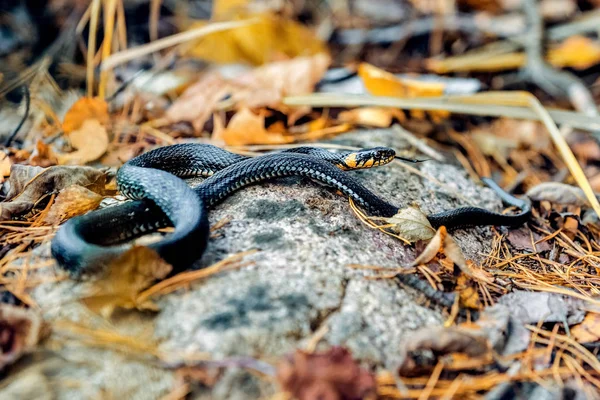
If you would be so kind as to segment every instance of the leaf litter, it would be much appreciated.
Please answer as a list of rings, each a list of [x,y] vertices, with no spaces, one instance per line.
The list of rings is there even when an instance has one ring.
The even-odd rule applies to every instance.
[[[438,157],[448,145],[473,178],[492,176],[504,187],[529,197],[534,203],[532,222],[517,229],[492,229],[491,251],[478,262],[466,258],[451,234],[443,227],[434,231],[424,214],[415,207],[402,208],[392,219],[374,219],[350,203],[362,223],[401,240],[398,244],[414,250],[414,261],[404,266],[367,268],[379,279],[396,278],[421,289],[430,301],[449,309],[445,325],[417,332],[399,348],[388,350],[404,358],[397,368],[373,374],[341,347],[314,353],[297,351],[281,359],[275,374],[280,388],[299,398],[363,398],[377,394],[380,398],[477,397],[518,383],[525,392],[538,382],[578,382],[586,394],[600,391],[600,364],[597,358],[600,232],[597,200],[600,120],[597,114],[567,110],[597,95],[596,84],[589,88],[591,95],[582,94],[578,80],[600,80],[593,68],[600,62],[598,41],[579,20],[597,21],[594,13],[580,10],[581,19],[564,14],[543,30],[550,42],[545,52],[535,50],[542,45],[519,39],[508,43],[495,33],[472,36],[471,27],[453,37],[441,30],[423,29],[428,41],[419,48],[410,42],[383,46],[358,40],[360,52],[339,49],[335,41],[323,42],[324,32],[356,25],[376,32],[368,18],[345,15],[336,10],[313,26],[298,22],[307,18],[293,8],[253,11],[248,1],[217,1],[211,21],[180,18],[173,34],[147,43],[127,49],[125,1],[93,1],[82,15],[77,33],[89,26],[89,37],[78,36],[86,57],[82,78],[70,77],[88,92],[67,110],[60,109],[71,95],[60,90],[47,64],[40,62],[15,79],[2,77],[8,89],[29,81],[33,100],[25,132],[0,154],[2,193],[0,231],[0,288],[23,305],[0,304],[1,336],[15,345],[3,348],[1,365],[6,366],[38,346],[43,322],[28,291],[41,283],[65,280],[65,276],[43,273],[53,264],[37,254],[36,247],[49,243],[59,223],[100,206],[105,196],[115,195],[114,181],[104,166],[118,166],[146,149],[190,139],[247,149],[253,145],[281,146],[321,140],[360,126],[388,127],[398,123],[420,144],[413,147],[430,150]],[[91,290],[80,302],[110,321],[119,309],[159,311],[157,298],[185,288],[192,282],[252,264],[243,252],[205,269],[169,275],[171,268],[145,247],[135,247],[90,286]],[[88,345],[150,355],[164,361],[156,343],[65,321],[51,327]],[[151,55],[156,62],[147,75],[179,71],[179,60],[202,60],[211,66],[184,73],[185,79],[151,96],[119,75],[131,76],[130,61]],[[535,88],[528,92],[508,91],[512,78],[496,71],[527,72],[535,62],[536,51],[547,59],[553,86]],[[360,95],[315,94],[329,67],[345,67],[363,89]],[[480,93],[451,97],[449,87],[457,79],[429,75],[431,71],[441,74],[456,70],[476,77]],[[460,6],[469,10],[460,18],[499,18],[500,13],[512,11],[507,4],[468,1]],[[185,395],[193,381],[215,382],[220,375],[203,375],[203,366],[184,373],[186,382],[171,393]],[[413,4],[420,14],[459,16],[456,12]],[[229,365],[247,368],[250,363],[234,360]],[[480,115],[498,117],[492,121],[473,118]],[[237,71],[218,64],[238,63]],[[105,38],[98,34],[100,25],[108,32]]]

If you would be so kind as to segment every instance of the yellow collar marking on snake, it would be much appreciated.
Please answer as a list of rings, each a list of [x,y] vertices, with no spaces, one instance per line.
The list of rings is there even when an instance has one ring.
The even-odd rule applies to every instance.
[[[347,168],[356,168],[357,164],[356,157],[356,155],[357,154],[353,153],[349,155],[344,159],[344,163],[346,164]]]

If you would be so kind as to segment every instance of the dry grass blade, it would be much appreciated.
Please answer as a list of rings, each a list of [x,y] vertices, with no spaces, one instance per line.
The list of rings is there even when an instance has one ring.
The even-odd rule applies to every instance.
[[[180,273],[170,278],[164,280],[156,284],[140,293],[135,301],[140,305],[151,297],[159,294],[163,295],[174,291],[192,282],[200,279],[204,279],[224,270],[241,267],[247,265],[240,262],[246,255],[254,254],[256,250],[245,251],[231,256],[209,267],[198,270]]]
[[[205,36],[212,33],[233,29],[255,23],[255,19],[248,19],[250,20],[227,22],[212,23],[203,27],[183,32],[134,48],[114,54],[104,60],[100,70],[108,70],[113,68],[118,65],[122,64],[145,55],[149,54]]]
[[[117,0],[108,0],[107,3],[105,19],[105,25],[104,29],[105,35],[102,48],[102,63],[110,56],[114,30],[115,20],[115,15]],[[108,69],[102,69],[100,74],[99,93],[99,97],[103,99],[105,98],[106,86],[108,79]]]
[[[441,97],[437,98],[427,97],[402,98],[344,94],[340,95],[332,94],[313,94],[301,96],[292,96],[284,98],[283,103],[290,106],[337,107],[349,107],[368,106],[391,107],[412,110],[444,110],[455,113],[496,117],[503,117],[520,119],[541,121],[540,116],[529,107],[476,104],[466,104],[459,101],[454,97]],[[600,117],[592,117],[574,112],[555,109],[546,109],[552,119],[558,123],[563,123],[587,131],[600,131]]]
[[[70,336],[77,336],[84,342],[88,344],[104,348],[109,348],[140,355],[151,355],[158,358],[160,357],[157,343],[141,340],[140,337],[125,336],[115,331],[103,330],[89,327],[66,321],[58,321],[53,324],[54,331],[61,332]]]
[[[91,7],[91,12],[89,33],[87,53],[86,64],[86,76],[87,96],[92,97],[94,93],[94,62],[96,43],[96,39],[97,29],[100,11],[100,0],[93,0]]]

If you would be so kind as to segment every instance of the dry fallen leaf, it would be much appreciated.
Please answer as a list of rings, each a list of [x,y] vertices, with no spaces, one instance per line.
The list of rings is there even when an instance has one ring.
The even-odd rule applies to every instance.
[[[55,199],[54,203],[51,207],[44,219],[45,224],[56,225],[68,219],[95,209],[100,205],[103,197],[100,195],[79,185],[72,185],[61,191]]]
[[[90,98],[84,97],[75,102],[66,114],[62,126],[64,132],[68,135],[75,130],[80,129],[86,120],[97,120],[102,125],[106,126],[109,120],[108,105],[105,101],[99,98]]]
[[[579,324],[571,328],[571,334],[574,339],[579,343],[589,343],[598,342],[600,339],[600,314],[592,312],[589,312],[585,317],[583,321]]]
[[[319,53],[314,55],[298,57],[288,60],[269,63],[231,80],[235,84],[247,90],[232,93],[234,99],[243,106],[254,108],[267,106],[272,107],[280,106],[282,98],[286,96],[294,96],[312,93],[316,85],[326,72],[331,60],[329,56],[324,53]]]
[[[201,76],[199,80],[184,91],[173,103],[167,110],[165,115],[168,120],[173,123],[183,121],[191,122],[196,132],[201,132],[206,122],[214,111],[217,103],[227,96],[232,90],[231,85],[217,73],[213,72],[209,72]]]
[[[548,201],[555,204],[572,205],[581,207],[586,206],[590,206],[582,190],[578,187],[556,182],[543,182],[529,189],[526,194],[532,201]]]
[[[226,128],[222,128],[217,122],[212,138],[216,141],[220,141],[229,146],[235,146],[257,144],[282,144],[294,142],[294,137],[277,133],[271,133],[266,130],[264,126],[265,122],[264,114],[255,114],[247,108],[241,110],[233,116]]]
[[[463,353],[471,357],[482,357],[491,355],[490,351],[491,346],[483,330],[464,327],[427,327],[419,330],[413,333],[401,349],[402,355],[402,359],[398,368],[398,373],[402,376],[416,376],[432,370],[437,364],[440,357],[454,353]]]
[[[438,253],[442,252],[451,263],[442,263],[442,265],[452,270],[448,272],[453,272],[454,265],[458,266],[463,273],[468,277],[472,279],[486,279],[481,273],[477,274],[472,268],[471,263],[467,262],[460,248],[452,236],[447,231],[445,227],[441,226],[422,252],[410,265],[412,267],[428,263],[436,257]]]
[[[252,16],[253,23],[225,31],[213,33],[203,37],[186,48],[186,54],[206,60],[218,63],[233,63],[246,62],[257,65],[284,58],[291,58],[303,55],[309,55],[326,52],[326,45],[314,35],[309,29],[297,22],[266,13],[266,14]],[[195,29],[207,24],[204,20],[190,25],[188,29]],[[227,20],[231,21],[232,17],[228,15]]]
[[[552,247],[547,240],[536,244],[534,249],[534,245],[535,242],[542,238],[541,235],[531,231],[528,227],[521,227],[517,229],[513,229],[509,230],[507,237],[508,240],[513,247],[518,250],[525,250],[530,252],[547,251],[551,250]]]
[[[359,366],[347,349],[339,347],[333,347],[326,352],[309,354],[298,350],[292,355],[285,358],[277,367],[277,379],[284,390],[290,393],[299,400],[311,400],[315,399],[328,400],[357,400],[367,398],[375,394],[376,383],[373,375]]]
[[[28,161],[30,165],[38,166],[43,167],[47,167],[58,164],[57,154],[53,151],[51,146],[38,139],[34,150],[30,156]]]
[[[90,309],[108,318],[117,307],[128,309],[134,308],[156,310],[157,306],[148,301],[142,304],[136,302],[138,295],[155,281],[165,278],[172,271],[172,266],[162,260],[154,250],[141,246],[132,248],[110,264],[104,276],[94,283],[97,293],[86,297],[82,300]]]
[[[7,197],[7,201],[0,203],[0,219],[10,219],[15,215],[29,211],[40,199],[52,193],[57,193],[70,185],[78,185],[100,194],[104,194],[107,178],[106,173],[94,168],[82,166],[54,166],[45,169],[38,167],[25,166],[16,164],[11,167],[11,174],[7,183],[11,185]]]
[[[398,97],[402,98],[421,97],[438,97],[443,95],[446,87],[446,83],[431,81],[423,81],[415,79],[403,78],[398,77],[390,73],[367,63],[361,63],[358,69],[358,75],[362,80],[367,90],[372,94],[378,96]],[[451,114],[447,111],[443,110],[428,111],[433,116],[437,118],[446,118]],[[416,118],[424,119],[425,113],[419,110],[412,110],[411,114]]]
[[[4,182],[4,181],[10,174],[11,167],[12,163],[11,163],[10,159],[6,153],[2,152],[1,154],[0,152],[0,184]]]
[[[408,207],[399,210],[397,214],[392,217],[385,219],[387,223],[395,225],[390,228],[390,229],[407,240],[411,242],[430,239],[434,236],[435,232],[425,214],[422,213],[418,208],[412,207]]]
[[[93,119],[86,119],[78,129],[72,131],[69,135],[70,144],[77,150],[71,153],[56,155],[60,164],[84,164],[99,159],[107,150],[109,142],[108,135],[105,126],[99,120]]]
[[[561,68],[570,67],[581,70],[586,69],[595,65],[600,61],[600,44],[595,40],[583,36],[575,35],[569,37],[555,48],[551,49],[548,53],[548,60],[553,66]]]
[[[455,291],[458,292],[459,298],[459,303],[461,307],[472,309],[482,309],[482,304],[477,288],[472,280],[465,274],[461,274],[457,279]]]
[[[281,104],[284,96],[308,94],[313,92],[315,86],[325,73],[330,62],[329,56],[322,54],[316,54],[268,64],[250,71],[232,79],[225,79],[216,71],[210,71],[206,73],[195,83],[188,88],[171,106],[165,114],[167,120],[173,123],[183,121],[191,122],[196,132],[201,132],[206,122],[217,108],[218,103],[226,99],[236,109],[269,107],[283,111],[288,117],[288,123],[292,123],[301,116],[307,113],[310,109],[306,107],[291,109]]]

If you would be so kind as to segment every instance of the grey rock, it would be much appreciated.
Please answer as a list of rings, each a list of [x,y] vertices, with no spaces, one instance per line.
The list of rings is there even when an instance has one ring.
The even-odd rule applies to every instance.
[[[217,359],[233,356],[249,356],[272,362],[297,348],[306,346],[317,331],[327,331],[318,346],[343,345],[367,365],[381,368],[394,366],[401,341],[417,329],[429,325],[438,325],[444,320],[440,310],[422,303],[420,294],[391,280],[369,280],[364,277],[373,273],[351,268],[350,263],[395,268],[408,265],[416,256],[415,250],[378,231],[367,228],[353,213],[346,199],[327,188],[305,179],[289,178],[276,183],[267,183],[247,188],[234,194],[209,213],[211,225],[227,218],[231,221],[216,231],[197,267],[205,267],[241,251],[256,249],[261,250],[245,259],[253,265],[222,273],[160,298],[159,305],[161,310],[153,319],[154,338],[160,341],[160,350],[183,357],[205,352]],[[417,204],[428,214],[467,204],[454,196],[458,192],[472,204],[499,211],[501,202],[491,190],[475,185],[460,166],[429,161],[416,166],[424,173],[444,183],[446,189],[407,170],[397,163],[371,170],[350,172],[375,192],[399,206]],[[213,388],[198,387],[194,391],[194,398],[260,398],[278,389],[243,370],[229,369]],[[81,319],[80,312],[44,305],[74,301],[80,283],[58,282],[41,285],[32,293],[48,319]],[[403,150],[407,145],[390,130],[371,130],[342,135],[332,142],[368,148],[383,145]],[[489,228],[478,228],[453,234],[466,257],[477,261],[490,250],[491,234]],[[122,363],[110,363],[116,374],[130,364],[118,356]],[[104,371],[90,371],[92,384],[102,381]],[[163,382],[173,382],[172,372],[164,371]],[[154,398],[165,395],[163,384]],[[114,398],[123,398],[123,392],[116,391]],[[155,367],[148,365],[147,374]]]

